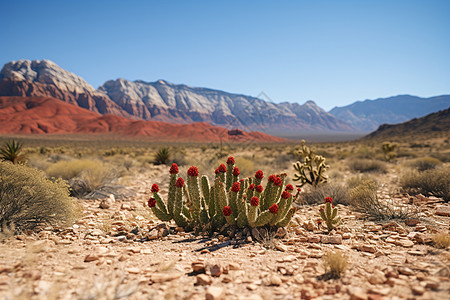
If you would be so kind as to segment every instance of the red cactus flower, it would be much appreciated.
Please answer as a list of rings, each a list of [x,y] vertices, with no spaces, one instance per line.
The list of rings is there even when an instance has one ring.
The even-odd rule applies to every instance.
[[[153,184],[151,188],[151,192],[153,193],[157,193],[159,190],[159,186],[157,184]]]
[[[283,191],[281,195],[282,198],[284,199],[288,199],[291,195],[288,191]]]
[[[275,186],[280,186],[282,185],[282,181],[280,177],[275,177],[275,179],[273,183]]]
[[[199,174],[197,167],[193,166],[189,168],[187,172],[187,175],[194,177],[197,177]]]
[[[218,171],[222,173],[226,173],[227,171],[227,167],[223,164],[222,164],[218,167]]]
[[[231,192],[232,191],[236,193],[240,191],[240,182],[237,182],[233,183],[233,184],[231,188]]]
[[[332,203],[332,208],[334,208],[335,207]]]
[[[318,210],[320,211],[324,211],[324,208],[322,207]]]
[[[288,184],[285,189],[287,191],[293,191],[294,189],[293,185],[292,184]]]
[[[268,179],[268,181],[273,183],[275,180],[276,176],[274,175],[270,175]]]
[[[258,206],[259,204],[259,198],[255,196],[253,197],[252,197],[250,201],[252,207],[253,206]]]
[[[263,172],[260,170],[258,170],[255,174],[255,178],[261,180],[264,178]]]
[[[217,168],[216,170],[215,168],[215,173],[216,175],[219,174],[220,170],[219,172],[219,168]]]
[[[176,187],[182,188],[184,186],[184,182],[183,178],[179,177],[176,182],[176,184],[175,182]]]
[[[246,180],[243,179],[240,179],[239,182],[242,183]]]
[[[250,184],[248,188],[248,190],[252,190],[252,192],[255,188],[255,184]]]
[[[325,199],[325,203],[332,203],[333,201],[334,200],[330,197],[326,197]]]
[[[171,173],[169,174],[177,174],[179,171],[178,165],[175,163],[173,163],[171,167],[169,172]]]
[[[148,206],[151,208],[156,206],[156,200],[152,197],[150,198],[149,198],[148,202]]]
[[[223,210],[223,215],[226,216],[230,216],[232,214],[231,207],[229,206],[225,206]]]
[[[317,220],[318,225],[320,225],[322,222],[322,220],[320,219]]]
[[[297,192],[301,192],[301,188],[297,188]]]
[[[235,177],[236,175],[236,177],[240,175],[240,172],[238,167],[235,167],[232,172]]]
[[[228,165],[232,165],[235,164],[235,161],[234,157],[230,156],[229,158],[228,156],[227,163]]]
[[[263,189],[263,186],[262,185],[257,185],[259,186],[256,186],[255,190],[257,191],[255,192],[262,193]]]
[[[278,205],[275,203],[269,207],[269,209],[270,213],[274,214],[278,214],[277,213],[279,209]]]

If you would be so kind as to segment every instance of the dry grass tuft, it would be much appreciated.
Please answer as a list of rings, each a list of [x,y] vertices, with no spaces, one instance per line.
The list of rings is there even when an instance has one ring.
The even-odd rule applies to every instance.
[[[450,245],[450,234],[442,232],[441,233],[437,233],[432,236],[432,237],[435,247],[443,249],[447,249]]]
[[[348,164],[350,170],[365,173],[386,173],[387,171],[386,164],[380,161],[368,159],[352,159]]]
[[[329,197],[333,198],[333,202],[336,204],[348,205],[350,197],[349,193],[349,189],[344,185],[339,183],[325,183],[312,188],[306,192],[299,194],[301,195],[299,199],[300,204],[315,204],[320,203],[322,204],[325,198]]]
[[[348,265],[348,258],[340,251],[337,251],[333,252],[329,252],[324,255],[322,259],[323,263],[326,273],[331,275],[332,277],[339,278],[342,276],[346,269]]]
[[[409,166],[413,168],[418,170],[420,172],[432,169],[434,169],[443,163],[439,160],[439,159],[431,157],[425,157],[421,158],[418,158],[409,163]]]

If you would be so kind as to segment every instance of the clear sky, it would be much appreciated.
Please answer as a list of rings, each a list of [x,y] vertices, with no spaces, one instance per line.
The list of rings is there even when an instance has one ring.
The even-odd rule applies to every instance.
[[[81,0],[71,1],[16,1],[0,0],[0,64],[19,59],[50,59],[66,69],[82,77],[96,88],[107,80],[119,78],[150,81],[162,79],[175,83],[218,89],[230,92],[256,96],[263,91],[275,102],[303,102],[313,100],[326,110],[361,100],[404,94],[410,94],[425,97],[450,93],[450,0],[416,0],[300,1],[141,1],[85,1]]]

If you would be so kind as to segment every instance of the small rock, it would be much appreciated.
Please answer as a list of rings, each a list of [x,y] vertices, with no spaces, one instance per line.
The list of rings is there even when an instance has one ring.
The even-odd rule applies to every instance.
[[[435,290],[439,288],[439,282],[435,281],[433,281],[429,280],[431,281],[426,281],[425,288],[426,288],[430,289]]]
[[[121,208],[122,210],[126,210],[131,211],[132,209],[130,204],[128,203],[122,203]]]
[[[313,235],[308,237],[308,242],[311,243],[319,243],[321,241],[321,237],[318,235]]]
[[[276,235],[275,233],[275,237],[280,238],[284,238],[286,236],[287,232],[287,230],[283,227],[279,227],[277,230]]]
[[[220,287],[210,286],[206,291],[205,298],[206,296],[206,300],[225,300],[225,291],[224,289]]]
[[[302,227],[309,231],[313,231],[317,229],[317,226],[315,224],[312,220],[309,221],[302,224]]]
[[[368,299],[367,294],[362,288],[356,287],[349,287],[348,290],[348,294],[350,295],[350,299],[353,300],[366,300]]]
[[[358,247],[358,249],[361,251],[371,253],[376,253],[377,251],[376,247],[374,245],[364,244],[363,244]]]
[[[414,295],[423,295],[425,292],[425,288],[419,285],[417,285],[412,287],[412,291]]]
[[[150,276],[150,280],[155,283],[160,283],[174,280],[180,278],[182,274],[180,273],[155,273]]]
[[[280,251],[284,252],[288,251],[288,247],[284,245],[279,242],[278,241],[275,245],[275,248]]]
[[[196,276],[196,285],[210,285],[212,282],[212,278],[205,274],[200,274]]]
[[[192,264],[191,265],[194,273],[205,273],[205,266],[203,262],[196,261],[198,262],[192,262]]]
[[[327,235],[322,235],[321,240],[322,243],[327,244],[342,244],[342,236],[340,234],[337,234],[329,236]]]
[[[386,278],[383,272],[379,270],[375,270],[371,276],[369,277],[368,281],[372,284],[376,285],[377,284],[381,284],[385,283],[387,279]]]
[[[239,264],[234,262],[230,262],[228,265],[228,269],[231,270],[240,270],[241,268]]]
[[[126,271],[131,274],[138,274],[142,271],[138,268],[127,268]]]
[[[281,279],[278,275],[274,274],[272,274],[269,278],[270,285],[273,286],[280,286],[282,284],[282,280]]]
[[[406,219],[405,221],[406,225],[411,226],[415,226],[420,223],[420,220],[416,219]]]
[[[211,276],[215,277],[219,277],[222,273],[222,267],[220,265],[216,264],[209,266],[209,271],[211,275]]]
[[[435,214],[439,216],[450,216],[450,206],[446,205],[438,205],[436,209]]]
[[[99,260],[100,256],[99,258],[99,255],[92,253],[90,254],[89,254],[85,257],[84,262],[90,262],[94,261]]]
[[[407,267],[401,266],[398,268],[398,272],[401,274],[405,275],[410,276],[414,275],[414,271]]]
[[[406,248],[410,248],[414,246],[414,242],[410,241],[412,240],[405,239],[401,239],[401,240],[396,241],[396,245],[398,245]]]
[[[113,204],[114,200],[113,201],[111,197],[109,198],[103,199],[100,204],[99,207],[103,209],[107,209],[111,208],[112,204]],[[112,196],[114,197],[115,196],[111,194],[111,196]]]

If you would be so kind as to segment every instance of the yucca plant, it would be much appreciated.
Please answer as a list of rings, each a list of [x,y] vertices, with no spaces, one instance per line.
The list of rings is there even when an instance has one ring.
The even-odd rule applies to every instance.
[[[162,147],[156,152],[154,162],[156,165],[167,164],[169,160],[170,154],[169,148],[167,147]]]
[[[4,161],[9,161],[13,163],[14,164],[18,163],[23,157],[22,152],[22,148],[23,148],[21,143],[14,140],[10,140],[10,141],[5,142],[3,146],[0,149],[0,159]]]

